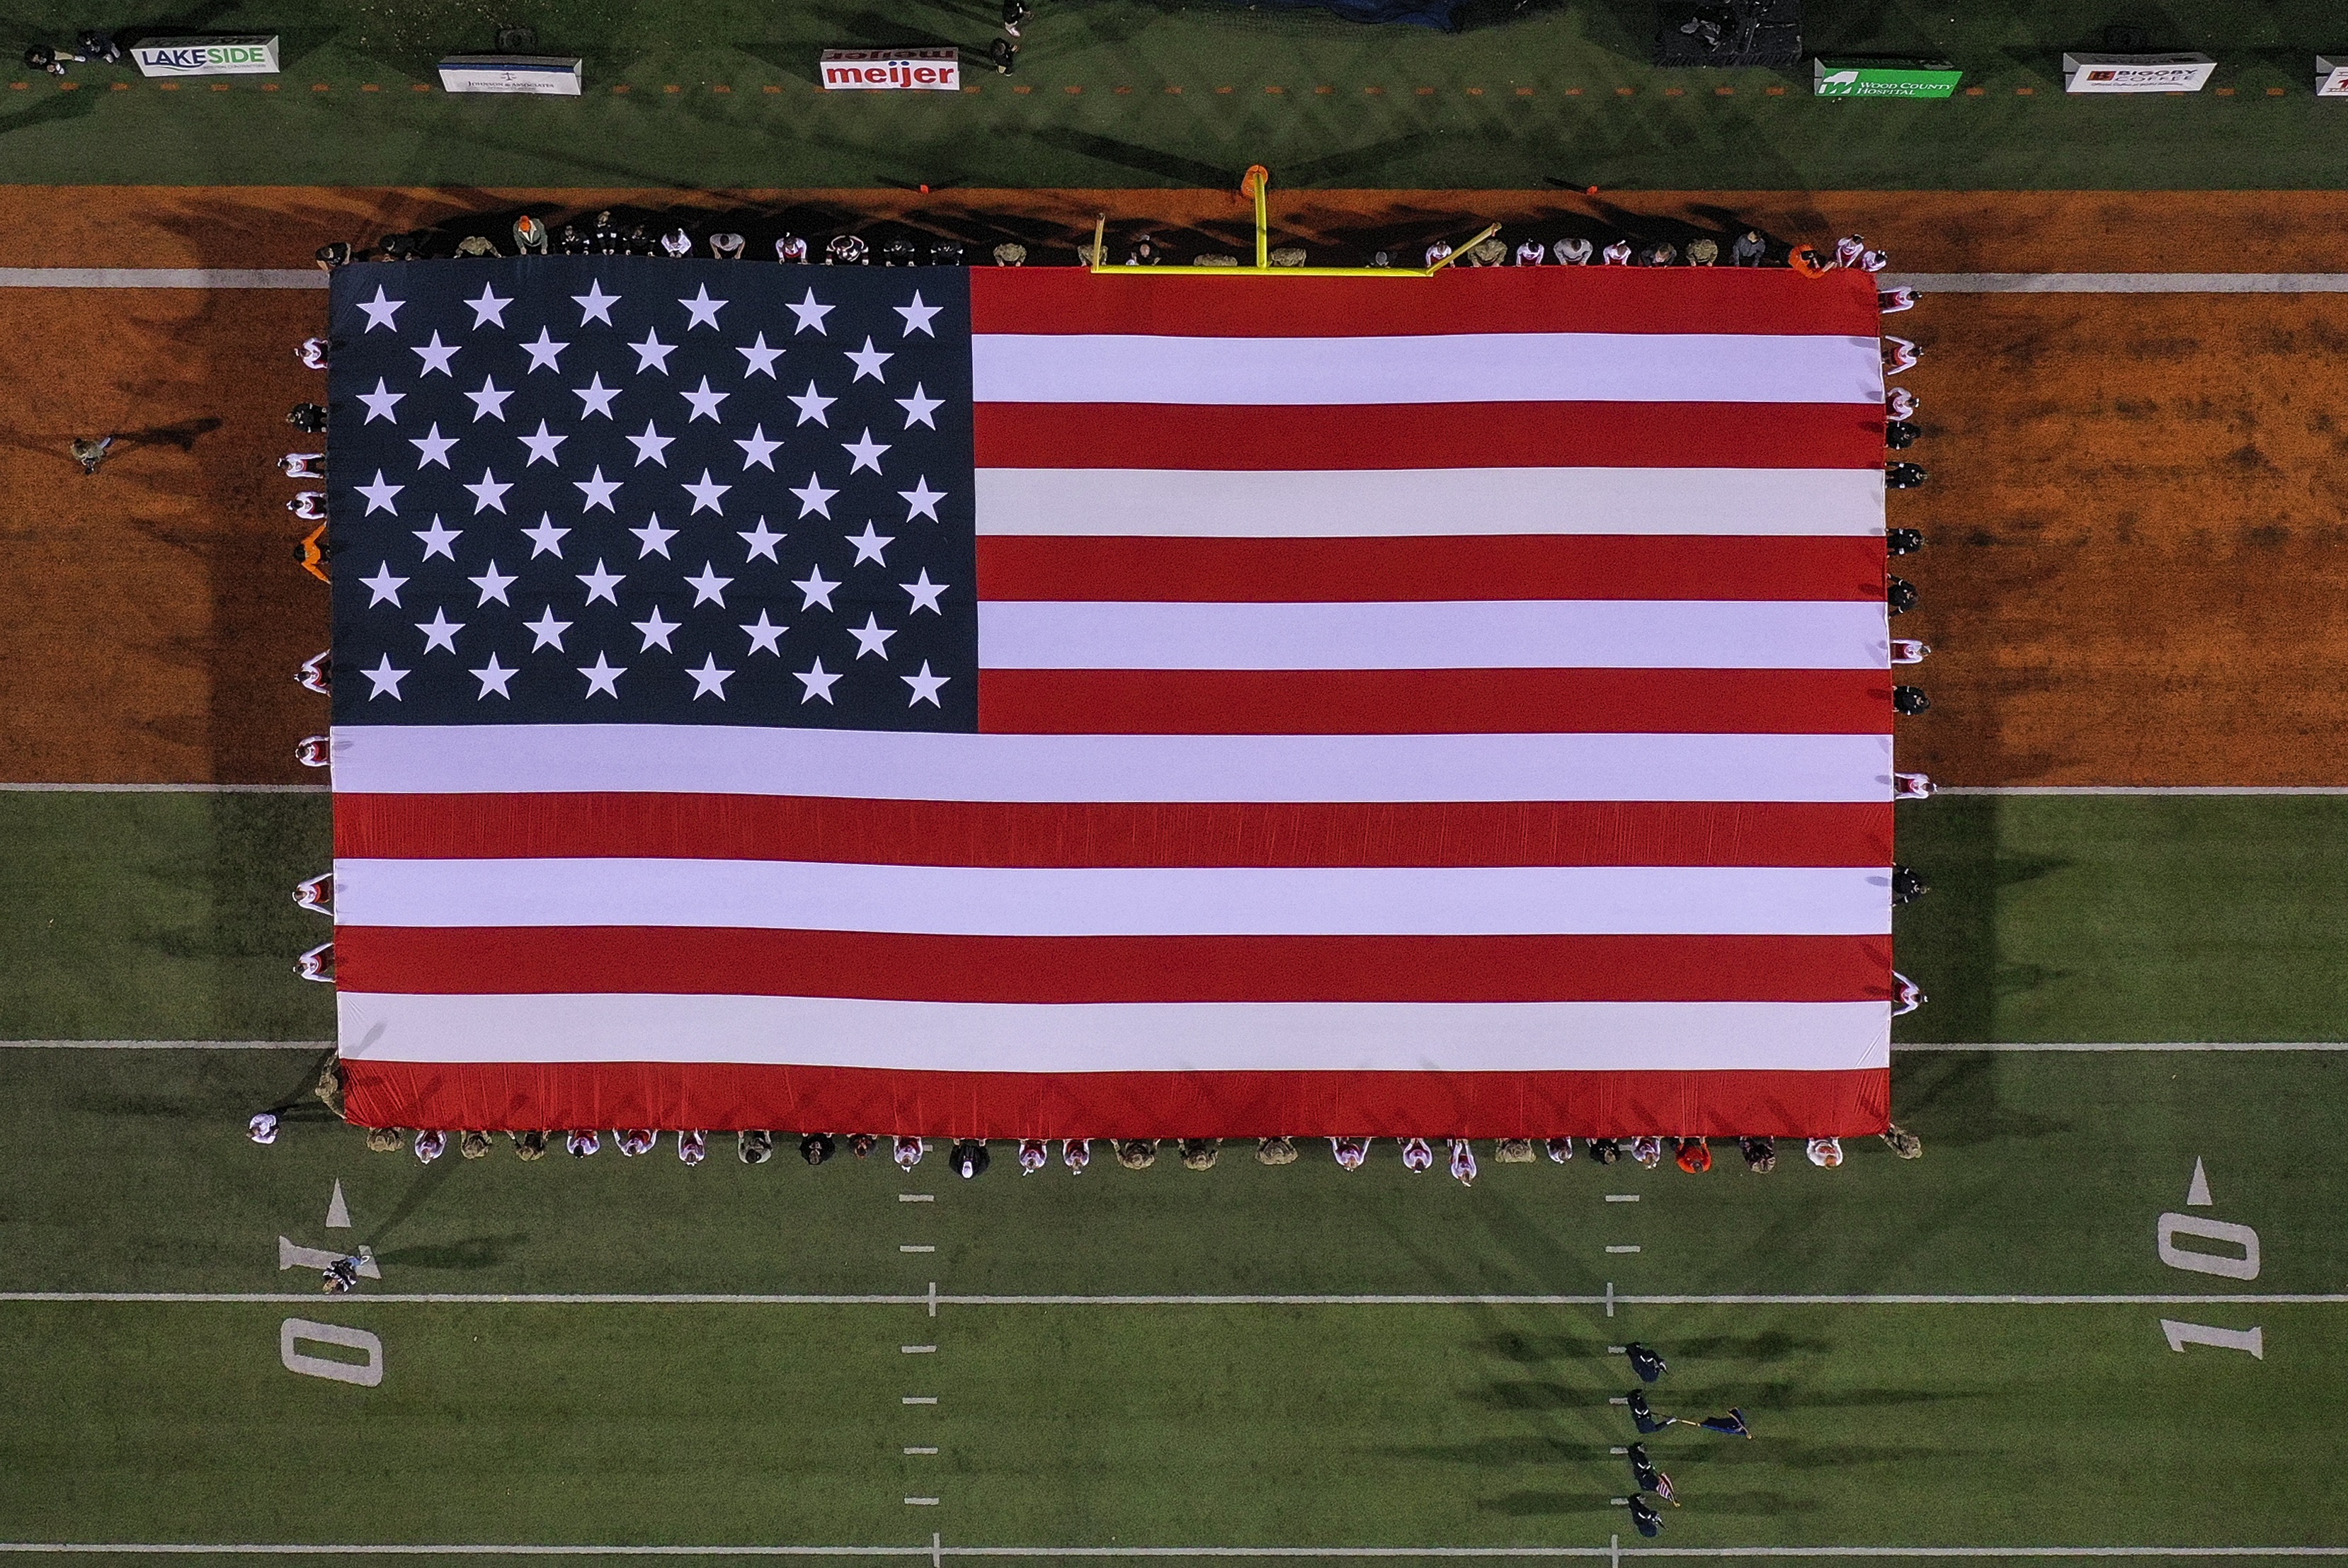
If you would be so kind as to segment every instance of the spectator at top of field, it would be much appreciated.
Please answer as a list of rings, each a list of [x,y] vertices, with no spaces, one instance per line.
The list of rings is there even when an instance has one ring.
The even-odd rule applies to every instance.
[[[1748,229],[1732,243],[1730,253],[1731,264],[1737,266],[1759,266],[1766,260],[1767,243],[1757,231]]]
[[[1579,237],[1558,241],[1553,248],[1556,260],[1561,264],[1586,265],[1591,263],[1595,250],[1592,241]]]
[[[1687,264],[1696,266],[1709,266],[1716,264],[1719,252],[1717,242],[1707,237],[1700,237],[1688,243],[1685,252]]]
[[[747,242],[744,236],[738,232],[722,231],[710,234],[708,241],[713,258],[720,260],[736,261],[743,257]]]
[[[1628,265],[1632,263],[1633,249],[1628,240],[1618,240],[1607,245],[1601,253],[1602,263],[1608,265]]]
[[[686,230],[681,226],[663,234],[660,240],[661,250],[671,259],[683,259],[690,256],[694,249],[694,241]]]
[[[525,214],[516,220],[512,227],[512,236],[518,255],[546,254],[549,248],[549,235],[545,224],[533,215]]]

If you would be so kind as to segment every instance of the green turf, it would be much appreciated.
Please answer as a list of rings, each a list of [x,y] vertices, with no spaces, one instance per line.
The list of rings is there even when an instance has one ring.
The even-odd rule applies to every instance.
[[[1655,1401],[1666,1412],[1746,1406],[1761,1436],[1749,1445],[1674,1430],[1650,1441],[1687,1500],[1663,1544],[2271,1544],[2338,1542],[2348,1516],[2322,1426],[2343,1397],[2343,1306],[1731,1307],[1344,1306],[853,1306],[429,1305],[305,1298],[292,1304],[0,1303],[0,1540],[742,1542],[1052,1544],[1597,1544],[1620,1531],[1625,1368],[1605,1346],[1643,1337],[1674,1361]],[[673,1158],[460,1162],[366,1154],[346,1128],[299,1123],[265,1151],[238,1136],[242,1111],[283,1081],[289,1061],[41,1051],[15,1062],[0,1141],[32,1151],[0,1199],[0,1279],[8,1288],[303,1289],[307,1276],[274,1269],[275,1240],[370,1242],[395,1292],[817,1291],[988,1293],[1618,1292],[2296,1293],[2339,1288],[2348,1173],[2271,1134],[2275,1104],[2335,1124],[2348,1100],[2331,1058],[2034,1055],[1903,1058],[1900,1091],[1928,1153],[1905,1163],[1870,1139],[1835,1173],[1793,1163],[1771,1176],[1491,1165],[1475,1189],[1404,1173],[1390,1153],[1348,1176],[1315,1150],[1295,1166],[990,1176],[964,1185],[928,1163],[906,1179],[882,1163],[682,1169]],[[2154,1218],[2181,1204],[2195,1156],[2207,1158],[2217,1216],[2259,1228],[2265,1266],[2254,1286],[2167,1268],[2154,1255]],[[293,1315],[372,1329],[385,1342],[385,1383],[372,1391],[295,1376],[277,1363],[278,1324]],[[2161,1317],[2263,1330],[2265,1355],[2166,1348]],[[339,1175],[357,1226],[324,1229],[324,1195]]]
[[[544,47],[584,56],[591,91],[582,101],[470,99],[410,93],[443,51],[489,46],[490,14],[459,0],[390,7],[338,0],[306,7],[298,24],[256,0],[229,0],[202,13],[209,27],[283,29],[287,73],[273,96],[245,77],[226,93],[105,90],[126,74],[91,67],[70,93],[42,78],[0,98],[0,178],[20,182],[827,187],[920,182],[1006,186],[1224,186],[1262,160],[1289,187],[1540,188],[1545,181],[1631,189],[2327,187],[2336,179],[2340,107],[2311,97],[2313,54],[2343,46],[2332,7],[2303,0],[2251,7],[2203,0],[2120,15],[2106,3],[1935,8],[1813,0],[1810,45],[1833,51],[1948,55],[1986,92],[1944,103],[1813,101],[1805,71],[1661,72],[1647,65],[1653,12],[1634,0],[1535,7],[1513,22],[1500,0],[1483,0],[1466,33],[1352,26],[1323,15],[1165,0],[1051,0],[1029,28],[1019,76],[973,75],[978,94],[830,94],[811,86],[823,46],[983,46],[994,31],[991,5],[924,3],[901,7],[602,5],[554,0],[497,13],[538,26]],[[2069,98],[2060,91],[2060,53],[2096,44],[2112,21],[2150,25],[2154,46],[2211,51],[2233,96]],[[18,13],[19,33],[65,35],[89,17],[59,0],[41,0]],[[136,0],[115,24],[187,19],[160,0]]]
[[[1899,1025],[1899,1039],[1918,1041],[2322,1040],[2348,1035],[2348,797],[1963,797],[1900,807],[1900,854],[1934,885],[1931,896],[1900,914],[1897,960],[1931,996],[1931,1005]],[[331,993],[294,979],[292,958],[327,933],[324,923],[291,905],[292,884],[329,864],[328,804],[323,796],[0,794],[0,883],[24,890],[0,916],[0,1039],[324,1039],[331,1032]]]

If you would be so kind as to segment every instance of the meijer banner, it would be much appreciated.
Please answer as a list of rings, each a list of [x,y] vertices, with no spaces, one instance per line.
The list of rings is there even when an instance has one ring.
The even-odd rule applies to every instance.
[[[1962,71],[1945,61],[1929,60],[1887,61],[1835,60],[1821,56],[1814,61],[1814,90],[1818,97],[1944,98],[1951,97],[1962,80]]]
[[[922,90],[952,92],[960,90],[959,51],[951,48],[901,51],[825,50],[820,62],[822,87],[833,90]]]
[[[2318,56],[2316,60],[2316,75],[2315,92],[2318,97],[2348,97],[2348,64],[2340,64],[2326,56]]]
[[[2207,86],[2217,64],[2210,56],[2191,53],[2065,55],[2062,56],[2066,93],[2116,93],[2199,91]]]
[[[280,43],[277,36],[198,35],[134,44],[130,51],[141,73],[149,77],[279,73]]]

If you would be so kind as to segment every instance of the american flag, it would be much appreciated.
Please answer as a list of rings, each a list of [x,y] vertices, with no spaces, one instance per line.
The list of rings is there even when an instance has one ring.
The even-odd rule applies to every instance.
[[[1859,1132],[1888,1113],[1891,787],[1880,372],[1871,280],[1758,270],[1517,268],[1386,280],[536,258],[354,266],[335,276],[331,431],[338,1010],[352,1115],[372,1124],[483,1129],[655,1126],[1007,1136]]]

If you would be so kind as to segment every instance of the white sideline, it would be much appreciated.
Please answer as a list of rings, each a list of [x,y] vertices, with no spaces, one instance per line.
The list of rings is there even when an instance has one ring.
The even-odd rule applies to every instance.
[[[0,287],[117,289],[140,288],[196,289],[327,290],[328,275],[315,269],[29,268],[0,266]]]
[[[1562,1307],[1632,1306],[2174,1306],[2204,1307],[2348,1305],[2348,1293],[2180,1294],[1491,1294],[1066,1295],[600,1293],[369,1293],[342,1297],[348,1305],[530,1306],[932,1306],[1012,1307],[1507,1306]],[[317,1301],[317,1294],[268,1292],[0,1291],[0,1304],[294,1304]]]
[[[1982,1051],[2024,1052],[2249,1052],[2270,1051],[2348,1051],[2348,1041],[2305,1041],[2300,1042],[2055,1042],[1953,1043],[1894,1043],[1890,1049],[1896,1052],[1962,1052]]]
[[[1935,786],[1935,794],[1957,796],[2034,796],[2052,797],[2110,795],[2115,796],[2319,796],[2348,794],[2348,786],[2190,786],[2170,785],[2076,785],[2073,786]]]
[[[2348,273],[2041,272],[2037,273],[1905,273],[1883,277],[1883,286],[1909,286],[1926,293],[2316,293],[2348,292]]]
[[[0,1553],[105,1554],[386,1555],[847,1557],[871,1556],[923,1557],[1070,1558],[1471,1559],[1476,1558],[1869,1558],[1897,1559],[2042,1558],[2191,1558],[2333,1557],[2348,1555],[2348,1546],[2179,1546],[2031,1547],[1985,1546],[1731,1547],[1510,1546],[1298,1547],[1282,1546],[956,1546],[933,1542],[927,1545],[627,1545],[489,1543],[407,1544],[0,1542]]]
[[[0,1049],[149,1050],[240,1050],[322,1051],[335,1047],[335,1040],[0,1040]]]
[[[2187,1052],[2348,1051],[2348,1041],[2302,1041],[2298,1042],[1895,1042],[1890,1049],[1900,1053],[1999,1051],[2020,1052]],[[244,1050],[323,1051],[336,1045],[334,1040],[0,1040],[0,1050]]]
[[[152,793],[288,794],[331,794],[331,786],[323,784],[88,784],[68,783],[0,783],[0,792],[19,793]]]

